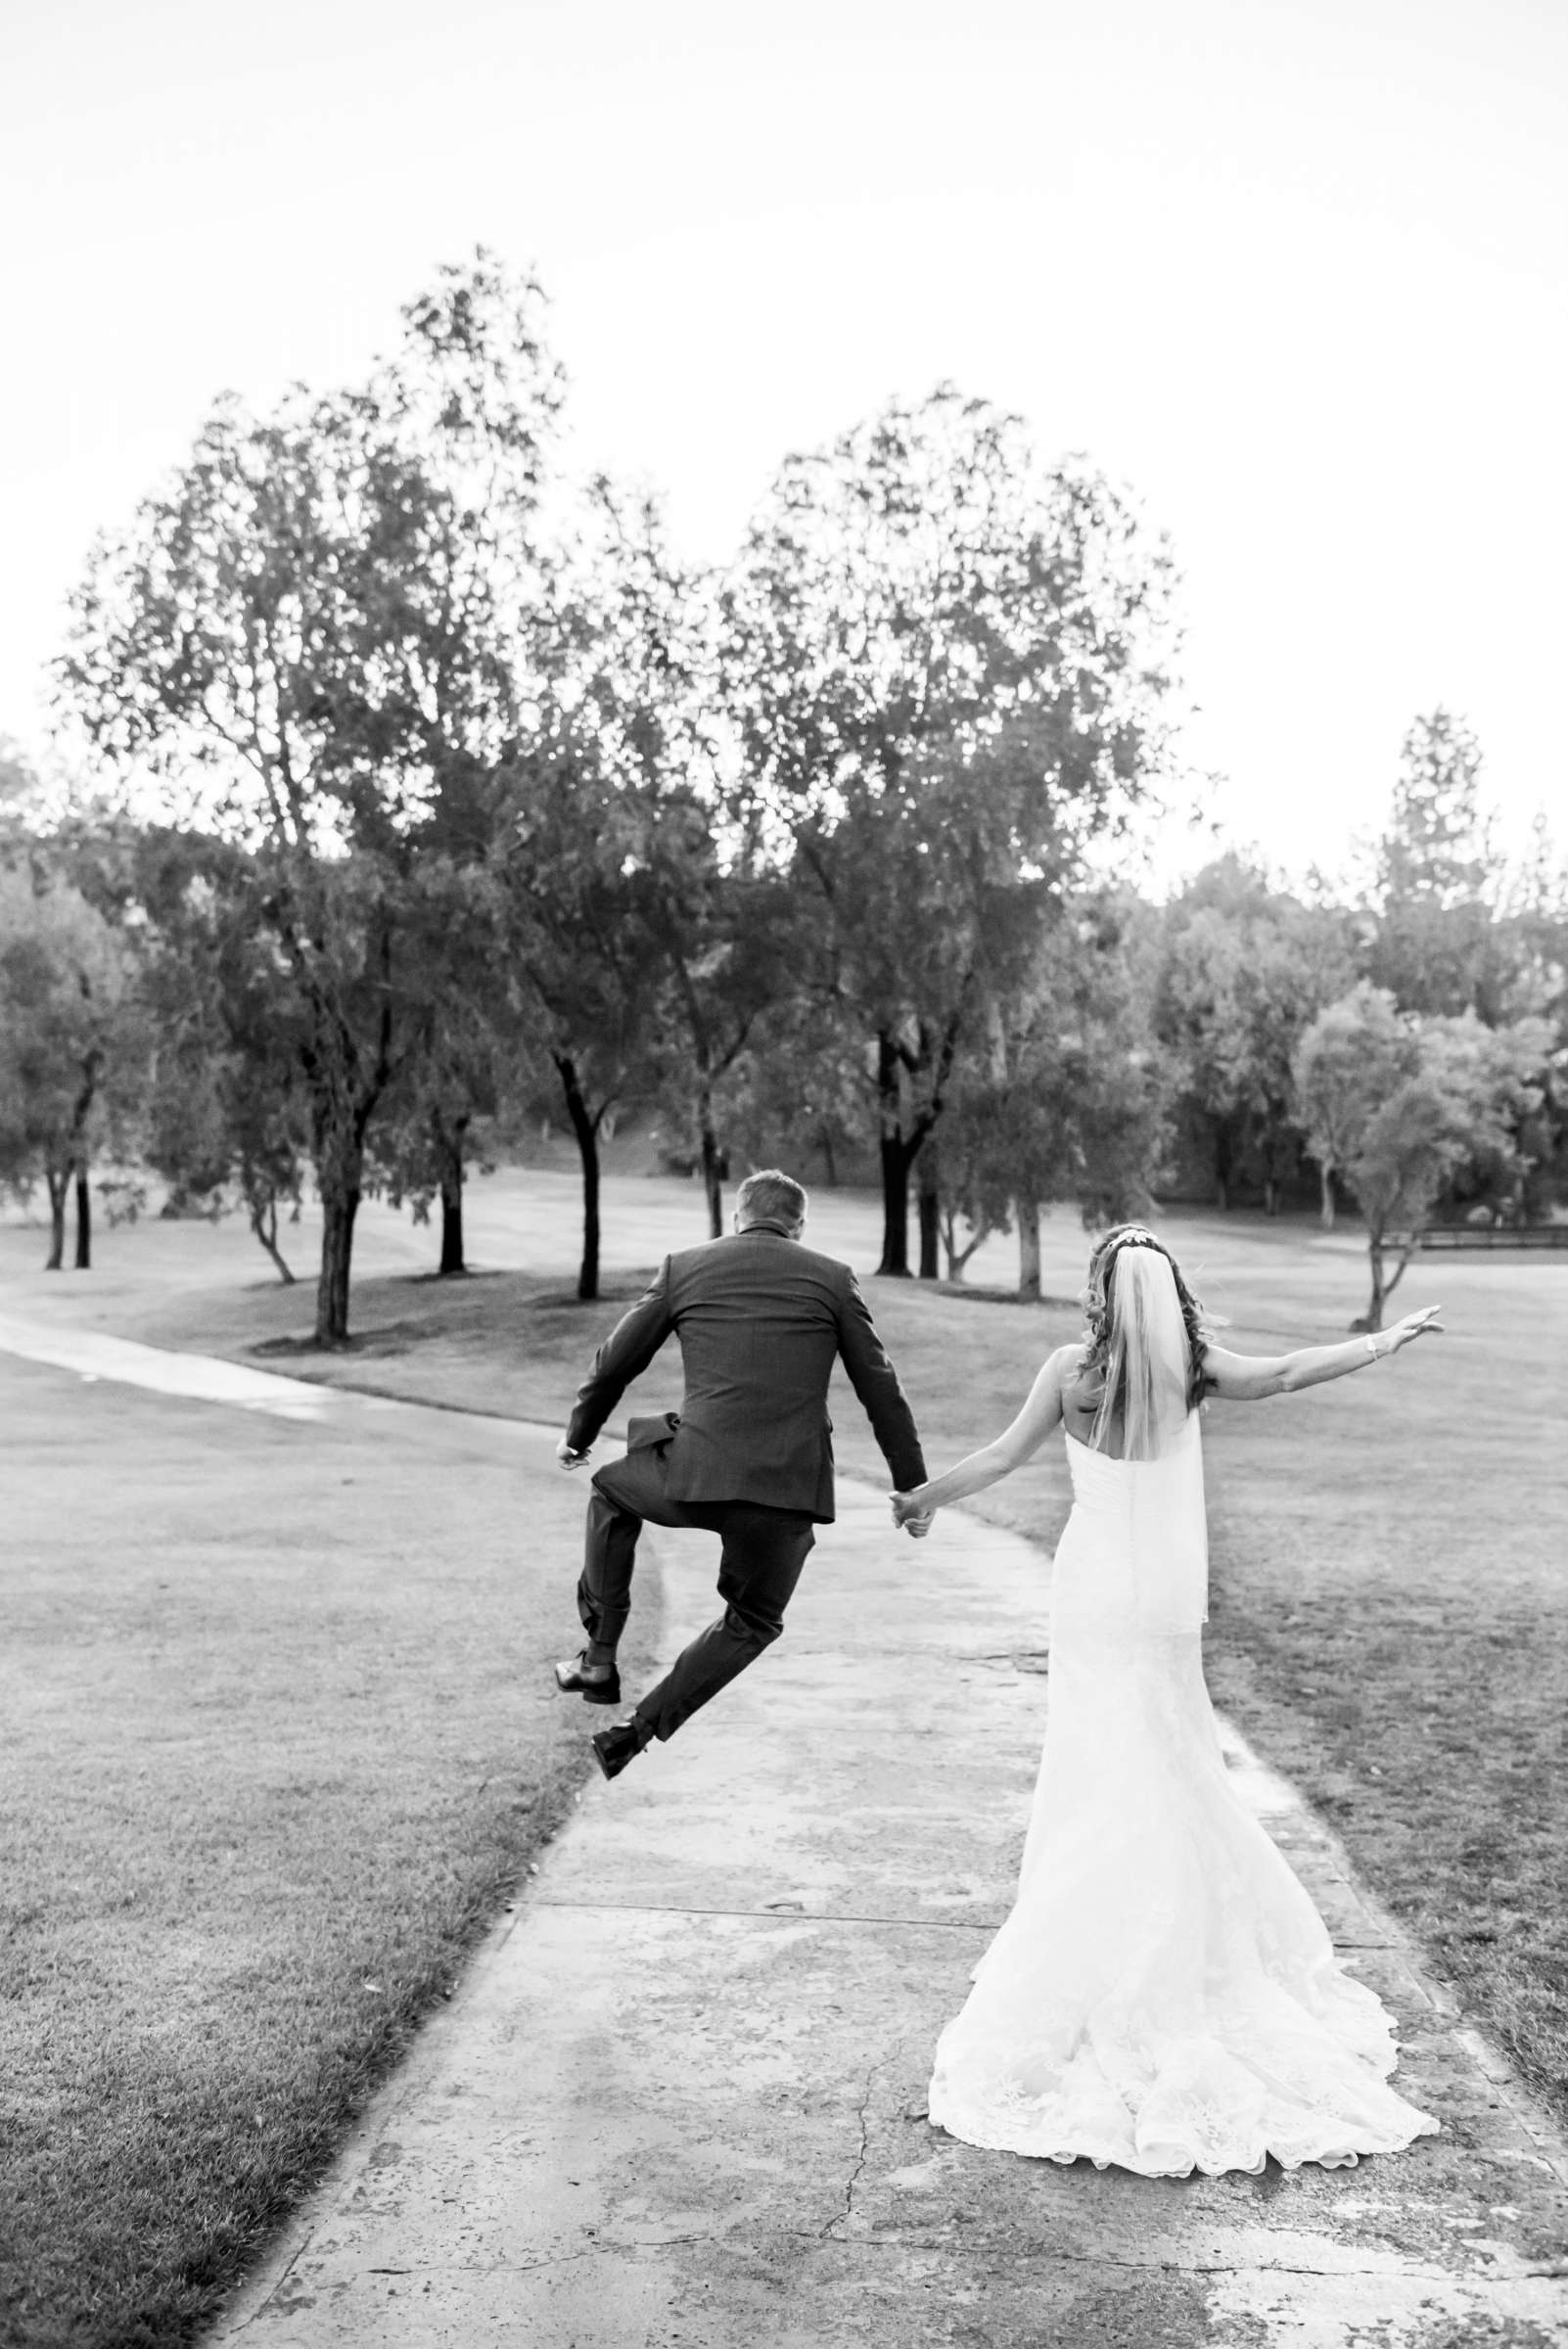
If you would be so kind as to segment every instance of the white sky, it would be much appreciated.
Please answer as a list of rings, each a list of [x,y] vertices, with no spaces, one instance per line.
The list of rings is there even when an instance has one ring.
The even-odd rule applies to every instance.
[[[41,744],[40,665],[60,641],[63,600],[96,526],[118,521],[185,449],[212,394],[229,386],[261,403],[293,376],[322,384],[359,371],[435,263],[484,242],[539,269],[555,299],[555,345],[572,373],[578,455],[664,485],[678,541],[722,557],[786,448],[820,442],[896,392],[918,395],[944,376],[1024,413],[1047,454],[1081,448],[1139,493],[1184,567],[1193,757],[1224,773],[1211,812],[1285,867],[1332,863],[1383,815],[1405,725],[1440,699],[1472,720],[1507,832],[1568,796],[1560,709],[1568,588],[1568,5],[1551,0],[811,0],[766,10],[732,1],[339,0],[0,0],[0,285],[9,348],[0,369],[0,730]],[[1197,860],[1191,845],[1167,837],[1161,868]]]

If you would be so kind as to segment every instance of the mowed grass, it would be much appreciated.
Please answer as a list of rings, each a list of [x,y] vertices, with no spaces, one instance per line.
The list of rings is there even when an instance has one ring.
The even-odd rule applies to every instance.
[[[1568,2121],[1568,1266],[1532,1258],[1473,1257],[1417,1261],[1398,1304],[1444,1303],[1449,1334],[1332,1385],[1259,1405],[1211,1405],[1204,1415],[1214,1573],[1207,1666],[1217,1700],[1335,1822],[1363,1875],[1418,1936],[1432,1961]],[[563,1280],[505,1273],[460,1286],[395,1279],[364,1283],[358,1300],[364,1349],[350,1358],[293,1361],[309,1375],[487,1407],[558,1425],[595,1344],[641,1287],[640,1275],[618,1274],[598,1307],[578,1307]],[[1080,1328],[1076,1306],[1028,1307],[912,1283],[868,1281],[866,1290],[916,1408],[932,1467],[947,1463],[1006,1424],[1044,1354]],[[1359,1235],[1189,1215],[1165,1218],[1167,1233],[1239,1350],[1262,1353],[1340,1340],[1365,1296]],[[1037,1462],[973,1505],[1048,1546],[1070,1499],[1063,1450],[1054,1442]],[[233,1300],[188,1298],[143,1324],[147,1336],[236,1350]],[[885,1470],[848,1389],[832,1399],[840,1464],[880,1482]],[[256,1290],[246,1313],[252,1344],[300,1326],[300,1308]],[[679,1403],[679,1365],[672,1347],[634,1391],[638,1410]],[[1047,1282],[1066,1295],[1084,1247],[1080,1234],[1058,1224],[1049,1235]],[[953,1517],[910,1560],[909,1606],[962,1527]]]
[[[98,1384],[0,1355],[6,1467],[0,1705],[6,1744],[0,2055],[6,2122],[0,2150],[0,2336],[18,2349],[150,2349],[189,2339],[334,2150],[346,2123],[495,1916],[580,1781],[594,1716],[553,1694],[546,1662],[569,1646],[583,1497],[523,1432],[429,1413],[415,1441],[403,1414],[351,1414],[363,1425],[305,1425]],[[641,1642],[657,1628],[650,1583],[636,1629]]]

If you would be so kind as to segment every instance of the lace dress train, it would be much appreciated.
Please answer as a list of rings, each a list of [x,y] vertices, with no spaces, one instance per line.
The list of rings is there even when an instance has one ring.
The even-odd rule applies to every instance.
[[[941,2036],[930,2094],[931,2120],[968,2143],[1067,2162],[1082,2157],[1155,2177],[1260,2170],[1270,2153],[1282,2164],[1352,2165],[1361,2153],[1395,2150],[1440,2126],[1388,2086],[1397,2058],[1393,2020],[1373,1994],[1343,1972],[1323,1924],[1293,1872],[1228,1783],[1200,1659],[1208,1565],[1197,1413],[1164,1457],[1146,1462],[1118,1461],[1069,1439],[1075,1505],[1056,1556],[1045,1742],[1015,1906],[977,1968],[966,2005]]]

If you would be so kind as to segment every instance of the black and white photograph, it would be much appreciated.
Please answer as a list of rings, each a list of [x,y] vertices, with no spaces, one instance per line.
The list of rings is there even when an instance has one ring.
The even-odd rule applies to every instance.
[[[773,15],[702,0],[2,0],[0,19],[0,2349],[1568,2349],[1568,7],[1453,0],[806,0]]]

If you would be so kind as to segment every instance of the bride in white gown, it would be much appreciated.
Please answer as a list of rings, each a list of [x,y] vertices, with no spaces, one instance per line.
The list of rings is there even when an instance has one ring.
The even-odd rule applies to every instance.
[[[1288,1393],[1361,1369],[1439,1326],[1433,1310],[1409,1315],[1380,1336],[1266,1359],[1243,1358],[1213,1345],[1175,1265],[1151,1232],[1132,1224],[1110,1232],[1090,1261],[1087,1338],[1050,1357],[1015,1423],[993,1444],[893,1502],[897,1518],[922,1532],[931,1512],[1005,1477],[1062,1423],[1071,1466],[1074,1506],[1054,1558],[1046,1734],[1014,1909],[977,1967],[966,2005],[941,2035],[930,2095],[931,2120],[969,2143],[1065,2162],[1084,2157],[1154,2177],[1262,2170],[1268,2154],[1284,2164],[1354,2165],[1360,2154],[1395,2150],[1440,2126],[1387,2085],[1397,2061],[1393,2020],[1373,1993],[1345,1975],[1309,1895],[1228,1782],[1201,1667],[1208,1552],[1197,1404],[1206,1394],[1244,1402]]]

